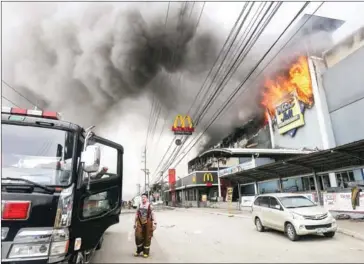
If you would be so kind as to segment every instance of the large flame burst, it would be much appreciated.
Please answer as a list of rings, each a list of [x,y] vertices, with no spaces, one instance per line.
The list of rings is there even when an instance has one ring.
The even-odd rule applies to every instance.
[[[291,66],[288,71],[286,75],[280,75],[275,77],[274,80],[269,79],[265,81],[261,104],[267,109],[269,114],[273,117],[275,116],[275,109],[276,105],[283,97],[292,92],[295,92],[299,101],[300,101],[310,108],[314,104],[311,78],[307,58],[304,56],[300,56]]]

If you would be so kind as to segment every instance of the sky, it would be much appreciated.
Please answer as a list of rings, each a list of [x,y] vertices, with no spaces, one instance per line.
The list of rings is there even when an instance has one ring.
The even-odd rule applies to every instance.
[[[108,123],[99,128],[101,135],[123,145],[125,149],[124,164],[124,184],[123,189],[124,199],[130,199],[135,193],[137,189],[137,183],[144,183],[144,176],[141,170],[144,166],[142,156],[151,104],[149,99],[144,93],[139,96],[126,100],[116,106],[105,117]],[[16,87],[18,81],[12,77],[11,67],[7,66],[12,63],[11,57],[6,55],[20,52],[19,43],[15,43],[15,36],[20,34],[21,30],[31,19],[35,18],[42,21],[42,17],[48,17],[56,14],[53,23],[64,24],[71,18],[76,20],[84,14],[86,8],[91,5],[106,5],[98,3],[69,3],[61,2],[56,5],[52,3],[8,3],[2,3],[2,50],[4,59],[2,67],[2,80]],[[316,15],[339,19],[346,21],[344,25],[333,34],[334,41],[337,42],[357,29],[364,25],[364,2],[326,2],[318,11]],[[244,4],[240,2],[207,2],[200,23],[201,27],[213,27],[223,43]],[[162,117],[168,115],[163,110],[155,132],[154,141],[150,143],[147,155],[147,167],[151,172],[154,176],[154,171],[168,147],[173,135],[170,129],[174,119],[164,121]],[[302,5],[302,2],[288,2],[283,4],[282,8],[267,28],[265,34],[278,36]],[[159,3],[149,3],[146,7],[142,8],[134,3],[124,3],[108,3],[114,8],[124,9],[136,5],[146,17],[156,12],[166,13],[169,2]],[[26,107],[30,107],[29,103],[3,84],[3,95],[17,104]],[[193,149],[176,168],[177,176],[183,176],[187,174],[187,162],[196,156],[197,150]],[[79,113],[72,108],[72,112],[62,109],[65,113],[65,117],[72,122],[79,121],[75,116]],[[304,13],[311,14],[321,2],[312,2]],[[171,13],[177,10],[179,3],[172,2],[170,6]],[[196,3],[194,10],[198,15],[203,3]],[[12,105],[7,101],[2,99],[3,105]],[[26,49],[29,44],[25,42],[20,44]],[[60,99],[55,96],[54,100],[60,105]],[[59,32],[49,32],[51,36],[59,34]],[[164,123],[164,129],[159,140],[159,135]],[[180,113],[176,111],[169,116],[173,116]],[[105,155],[105,163],[109,159]]]

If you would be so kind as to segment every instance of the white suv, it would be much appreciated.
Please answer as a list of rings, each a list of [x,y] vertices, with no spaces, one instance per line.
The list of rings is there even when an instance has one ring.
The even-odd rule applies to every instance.
[[[263,232],[265,228],[269,228],[285,232],[290,240],[295,241],[299,239],[299,236],[311,234],[322,234],[326,237],[333,237],[337,229],[336,221],[328,211],[322,207],[317,205],[306,197],[298,194],[275,193],[273,194],[266,194],[257,196],[252,206],[252,217],[258,231]]]

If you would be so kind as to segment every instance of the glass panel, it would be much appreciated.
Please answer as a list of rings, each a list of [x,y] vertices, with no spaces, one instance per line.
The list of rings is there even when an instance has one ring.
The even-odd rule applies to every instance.
[[[110,190],[89,196],[84,199],[82,214],[83,219],[84,218],[88,218],[102,215],[113,209],[117,206],[119,198],[118,195],[118,191],[115,189],[110,189]]]
[[[22,178],[46,185],[67,185],[71,182],[72,160],[74,140],[74,134],[71,132],[49,128],[3,124],[2,127],[2,177]]]
[[[260,183],[258,183],[258,187],[259,191],[260,194],[269,193],[274,193],[279,192],[278,181],[279,180],[275,180],[266,182]]]
[[[270,208],[276,209],[275,206],[278,205],[279,205],[279,204],[276,198],[272,197],[270,197],[269,201],[270,199]]]

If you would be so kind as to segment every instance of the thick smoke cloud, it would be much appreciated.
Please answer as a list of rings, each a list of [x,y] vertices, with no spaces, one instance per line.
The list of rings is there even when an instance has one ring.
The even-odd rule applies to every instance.
[[[80,122],[84,125],[102,122],[106,113],[125,99],[137,98],[146,94],[153,94],[165,110],[178,111],[186,111],[186,105],[191,92],[196,93],[199,87],[202,75],[208,70],[217,54],[217,38],[212,32],[200,27],[198,35],[196,29],[197,15],[190,12],[191,5],[186,5],[176,11],[171,11],[165,25],[165,9],[143,18],[142,12],[136,8],[117,8],[109,6],[100,6],[88,8],[79,18],[61,17],[54,13],[50,16],[30,20],[23,26],[15,43],[27,43],[11,58],[12,84],[22,87],[45,101],[43,105],[61,111],[75,122]],[[197,82],[181,90],[180,74],[189,75]],[[74,116],[76,111],[79,118]]]

